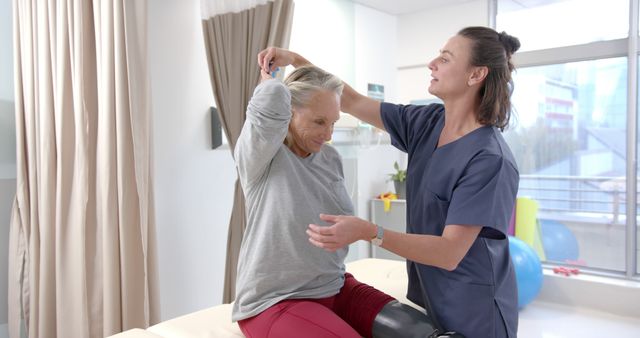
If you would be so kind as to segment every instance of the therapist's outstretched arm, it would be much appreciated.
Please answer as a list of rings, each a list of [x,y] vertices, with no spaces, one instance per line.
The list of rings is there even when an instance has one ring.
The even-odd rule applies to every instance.
[[[482,227],[473,225],[446,225],[442,236],[407,234],[385,229],[382,247],[387,250],[414,262],[434,266],[451,271],[456,269],[475,241]],[[354,216],[319,215],[322,220],[333,225],[330,226],[320,226],[310,223],[307,233],[312,244],[329,251],[334,251],[358,240],[370,241],[377,234],[377,227],[372,223]]]
[[[359,93],[347,84],[345,82],[341,100],[341,110],[359,119],[383,130],[385,129],[380,114],[380,102],[365,96]],[[269,73],[279,67],[283,67],[288,65],[292,65],[297,68],[303,66],[312,64],[307,59],[296,53],[288,50],[275,47],[270,47],[258,53],[258,65],[265,71]]]

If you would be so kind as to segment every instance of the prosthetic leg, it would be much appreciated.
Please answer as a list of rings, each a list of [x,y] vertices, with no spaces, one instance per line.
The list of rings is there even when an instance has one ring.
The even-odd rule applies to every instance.
[[[464,335],[453,332],[445,332],[433,314],[433,312],[428,295],[424,289],[420,272],[416,270],[419,282],[423,289],[424,303],[426,314],[412,307],[397,301],[393,301],[385,305],[374,320],[372,334],[374,338],[418,337],[439,338],[464,338]]]
[[[464,338],[462,335],[450,332],[444,333],[438,329],[436,324],[424,313],[410,306],[394,300],[385,305],[375,318],[373,324],[372,333],[374,338],[395,338],[399,337],[414,338],[435,338],[439,337]]]

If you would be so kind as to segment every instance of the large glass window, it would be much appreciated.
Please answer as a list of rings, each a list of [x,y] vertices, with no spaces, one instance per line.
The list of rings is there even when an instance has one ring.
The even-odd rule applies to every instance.
[[[512,97],[516,114],[512,128],[504,134],[516,157],[521,174],[519,197],[528,197],[538,202],[538,226],[546,262],[583,266],[590,269],[632,275],[637,274],[640,268],[626,263],[640,255],[629,250],[628,239],[632,236],[636,246],[640,238],[628,230],[637,225],[637,219],[627,219],[627,205],[628,187],[627,172],[629,164],[635,164],[635,159],[627,157],[629,135],[637,138],[637,129],[626,126],[629,114],[628,83],[637,83],[638,75],[629,78],[628,40],[630,2],[626,0],[597,1],[593,0],[543,0],[529,1],[497,0],[496,29],[520,38],[522,47],[516,56],[517,71],[514,75],[514,93]]]
[[[625,231],[626,109],[627,66],[626,57],[525,68],[520,68],[514,76],[515,90],[512,98],[516,114],[515,121],[505,135],[516,158],[521,175],[519,196],[532,197],[539,204],[538,217],[548,261],[575,264],[612,270],[625,271]]]
[[[511,34],[520,38],[522,43],[521,51],[526,51],[581,44],[597,41],[601,41],[625,38],[628,33],[628,21],[629,5],[627,0],[539,0],[533,1],[499,0],[496,22],[499,31],[504,30]]]

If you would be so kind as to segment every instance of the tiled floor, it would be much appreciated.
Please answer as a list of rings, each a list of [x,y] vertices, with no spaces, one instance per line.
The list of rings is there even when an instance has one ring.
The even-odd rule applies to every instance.
[[[587,309],[574,308],[557,304],[534,301],[520,311],[518,337],[523,338],[570,338],[577,337],[581,338],[598,337],[640,337],[640,318],[624,317]],[[637,304],[640,306],[640,299]]]

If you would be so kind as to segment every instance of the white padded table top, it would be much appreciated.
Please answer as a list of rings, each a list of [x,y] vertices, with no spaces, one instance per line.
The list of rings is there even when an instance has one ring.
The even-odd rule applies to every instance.
[[[231,322],[231,316],[232,304],[223,304],[216,306],[165,321],[150,327],[146,330],[133,329],[110,338],[157,338],[161,337],[168,338],[239,338],[244,337],[237,324]],[[404,262],[372,258],[359,260],[346,264],[346,270],[353,274],[355,278],[364,283],[371,285],[403,302],[416,307],[413,303],[408,302],[406,298],[407,276]]]

